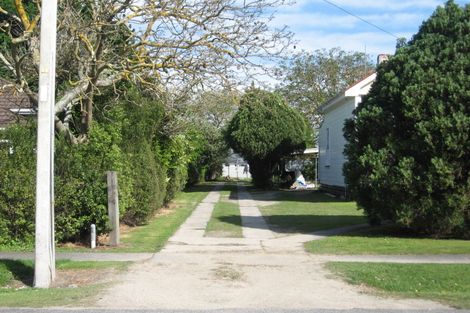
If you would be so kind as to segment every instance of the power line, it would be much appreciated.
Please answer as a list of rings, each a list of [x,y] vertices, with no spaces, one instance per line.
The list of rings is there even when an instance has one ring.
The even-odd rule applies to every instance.
[[[394,38],[399,39],[399,37],[392,33],[377,25],[370,22],[363,18],[353,13],[334,3],[328,0],[322,0],[325,2],[331,5],[348,14],[356,18],[373,27],[378,29],[383,32],[394,37]]]

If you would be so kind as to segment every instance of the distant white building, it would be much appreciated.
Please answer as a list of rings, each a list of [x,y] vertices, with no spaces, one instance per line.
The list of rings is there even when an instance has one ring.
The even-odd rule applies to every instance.
[[[251,179],[251,175],[249,171],[249,165],[241,156],[237,154],[232,152],[226,160],[223,165],[222,176],[226,178],[237,179]]]
[[[362,101],[362,97],[367,94],[376,78],[376,73],[374,73],[345,90],[329,101],[321,106],[320,109],[324,116],[324,119],[319,130],[318,144],[319,146],[319,164],[318,169],[319,183],[321,188],[335,194],[346,195],[347,189],[343,174],[343,165],[346,160],[343,152],[346,141],[343,135],[343,129],[345,120],[351,118],[353,111],[358,105]]]

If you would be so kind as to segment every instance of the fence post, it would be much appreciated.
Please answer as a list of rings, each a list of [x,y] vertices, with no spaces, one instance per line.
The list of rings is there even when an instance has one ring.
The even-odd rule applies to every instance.
[[[111,229],[109,236],[109,243],[111,246],[115,246],[119,245],[120,238],[119,223],[119,209],[118,192],[118,188],[117,173],[114,171],[107,171],[108,205],[108,209],[109,221]]]

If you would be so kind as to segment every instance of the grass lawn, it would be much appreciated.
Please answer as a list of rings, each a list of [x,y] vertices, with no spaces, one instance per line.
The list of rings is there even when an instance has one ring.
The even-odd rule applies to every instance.
[[[233,201],[237,199],[237,186],[236,182],[227,182],[220,191],[221,196],[220,201],[216,203],[210,220],[207,225],[205,235],[209,237],[216,237],[239,238],[243,237],[241,223],[240,210],[237,202]],[[244,184],[243,182],[239,182],[240,184]]]
[[[91,283],[82,284],[86,277],[87,281],[95,282],[98,275],[106,271],[124,270],[129,264],[129,262],[79,262],[66,260],[57,262],[57,274],[60,281],[60,276],[69,275],[74,278],[78,279],[75,286],[58,286],[57,288],[41,289],[36,289],[31,287],[33,279],[34,269],[32,261],[24,261],[0,260],[0,306],[14,307],[23,306],[36,307],[70,305],[78,306],[85,303],[95,296],[105,285],[103,282]]]
[[[332,262],[326,264],[327,268],[340,276],[350,283],[359,285],[362,284],[375,288],[380,294],[389,294],[395,296],[431,299],[446,303],[458,308],[463,308],[470,309],[470,264],[397,264],[375,263],[354,263]]]
[[[270,193],[256,192],[252,192],[253,199],[264,201],[274,201],[274,204],[260,207],[261,212],[273,229],[278,232],[302,232],[307,233],[315,231],[336,228],[351,225],[367,223],[361,211],[357,210],[355,202],[345,201],[330,197],[318,191],[279,191]]]
[[[205,235],[209,237],[226,237],[243,238],[240,213],[239,207],[237,203],[225,202],[220,202],[215,205],[211,218],[208,223],[206,229]]]
[[[441,240],[424,238],[420,238],[402,229],[391,226],[384,226],[359,230],[345,234],[331,237],[320,240],[308,242],[305,246],[307,251],[318,254],[348,254],[352,255],[377,254],[389,255],[394,254],[470,254],[470,240],[457,240],[449,239]]]

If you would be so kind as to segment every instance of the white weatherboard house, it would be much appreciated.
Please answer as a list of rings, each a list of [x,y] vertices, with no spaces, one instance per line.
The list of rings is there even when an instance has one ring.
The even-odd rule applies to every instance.
[[[322,189],[334,194],[341,195],[346,195],[347,189],[343,174],[343,165],[346,159],[343,153],[346,142],[343,133],[343,129],[345,121],[353,116],[352,112],[362,100],[362,96],[366,95],[369,92],[370,88],[376,77],[376,73],[374,73],[350,87],[320,107],[324,119],[319,130],[318,144],[319,146],[319,156],[318,175],[319,183]]]

